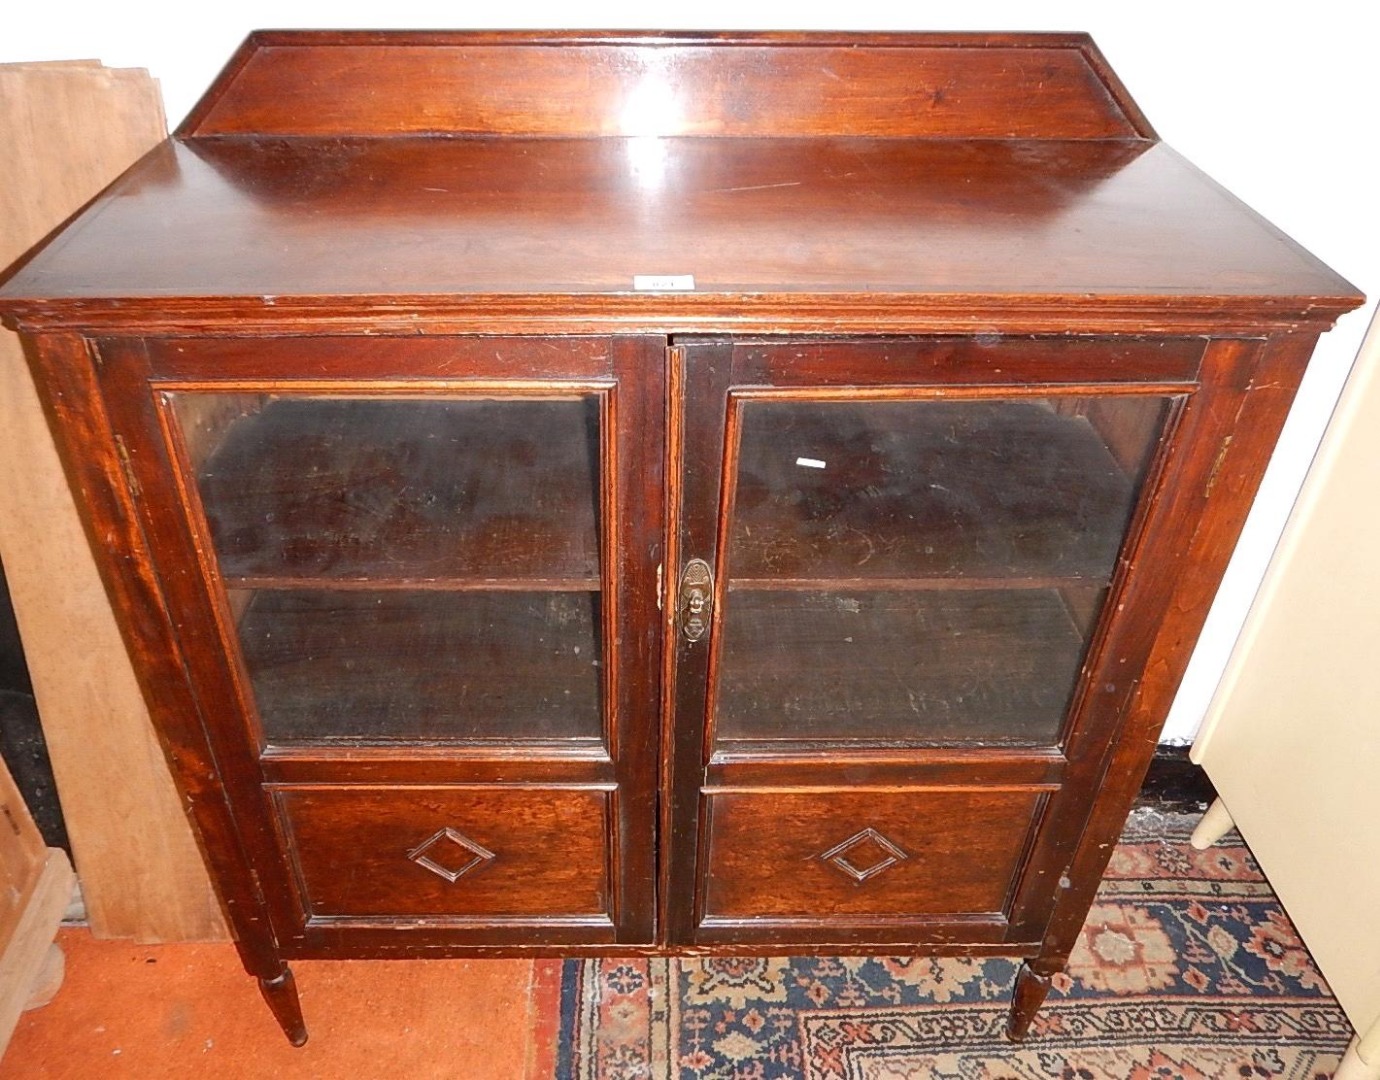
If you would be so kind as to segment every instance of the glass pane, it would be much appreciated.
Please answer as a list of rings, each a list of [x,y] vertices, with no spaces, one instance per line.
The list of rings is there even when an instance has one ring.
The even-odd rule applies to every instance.
[[[1168,399],[1156,396],[986,399],[961,401],[747,401],[742,406],[739,458],[726,559],[728,583],[717,691],[716,733],[720,742],[815,740],[880,745],[1046,745],[1056,742],[1166,410]]]
[[[290,396],[182,392],[170,395],[195,476],[216,559],[228,593],[265,738],[271,744],[467,740],[598,740],[602,734],[599,521],[599,402],[593,395],[535,399]]]
[[[598,593],[583,592],[365,591],[265,590],[253,593],[238,624],[244,658],[270,742],[281,743],[357,740],[555,739],[598,734],[599,700]]]

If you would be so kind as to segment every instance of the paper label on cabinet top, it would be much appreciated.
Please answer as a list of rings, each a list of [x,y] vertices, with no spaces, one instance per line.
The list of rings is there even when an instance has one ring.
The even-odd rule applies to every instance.
[[[690,274],[683,275],[633,275],[633,289],[639,291],[693,291],[695,287],[694,277]]]
[[[796,466],[820,469],[826,468],[826,462],[819,459],[807,457],[796,457]]]

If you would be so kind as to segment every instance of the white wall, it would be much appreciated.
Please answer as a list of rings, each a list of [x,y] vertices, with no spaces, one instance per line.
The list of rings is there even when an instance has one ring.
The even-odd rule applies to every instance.
[[[1163,138],[1367,292],[1380,291],[1380,235],[1369,183],[1370,148],[1364,134],[1380,100],[1372,72],[1376,18],[1365,3],[1322,0],[1307,5],[1161,0],[1148,6],[1064,0],[923,5],[861,0],[825,5],[709,0],[680,8],[612,0],[588,0],[583,4],[512,0],[501,5],[353,0],[249,0],[201,8],[185,3],[31,2],[10,7],[0,34],[0,62],[94,57],[111,66],[145,67],[161,80],[172,123],[181,118],[245,34],[255,27],[545,27],[965,30],[1086,30],[1091,32]],[[1323,339],[1166,729],[1165,740],[1188,740],[1197,728],[1368,320],[1367,313],[1353,313]]]

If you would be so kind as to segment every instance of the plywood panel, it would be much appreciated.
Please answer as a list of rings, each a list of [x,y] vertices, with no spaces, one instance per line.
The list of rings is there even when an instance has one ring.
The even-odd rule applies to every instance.
[[[98,936],[156,941],[224,938],[227,931],[157,742],[80,525],[16,337],[0,330],[0,556],[6,568],[93,931]],[[0,266],[16,258],[56,227],[164,136],[164,122],[157,84],[143,71],[106,69],[95,63],[0,65]]]
[[[47,848],[5,764],[0,761],[0,1057],[3,1053],[46,956],[72,892],[73,876],[65,851]]]
[[[0,949],[12,938],[27,900],[37,881],[45,855],[45,845],[7,769],[0,761]]]
[[[1374,489],[1380,470],[1380,323],[1373,323],[1194,749],[1194,759],[1205,768],[1353,1024],[1363,1035],[1380,1020],[1380,941],[1374,933],[1375,897],[1380,891],[1380,684],[1376,677],[1376,644],[1380,639],[1380,567],[1374,550],[1380,521]]]
[[[71,898],[74,878],[66,853],[59,848],[44,849],[35,870],[35,879],[18,912],[19,917],[10,936],[0,940],[0,1056],[4,1052],[21,1012],[37,989],[65,909]]]

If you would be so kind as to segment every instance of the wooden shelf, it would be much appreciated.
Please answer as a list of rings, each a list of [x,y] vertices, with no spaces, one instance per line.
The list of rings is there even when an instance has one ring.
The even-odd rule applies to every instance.
[[[362,743],[498,741],[589,744],[602,739],[602,650],[599,637],[599,593],[582,593],[331,591],[261,591],[252,595],[239,622],[241,644],[267,743],[279,745]]]
[[[1074,576],[1020,577],[1011,578],[966,576],[914,576],[901,578],[885,577],[856,577],[844,579],[832,579],[824,577],[798,578],[755,578],[733,577],[728,584],[729,591],[735,593],[749,591],[818,591],[821,587],[898,591],[1026,589],[1102,589],[1107,580]]]
[[[1048,399],[953,402],[750,402],[745,405],[728,570],[734,587],[794,589],[826,582],[857,587],[989,587],[994,583],[1040,587],[1106,584],[1133,507],[1138,478],[1128,475],[1088,419],[1062,411]],[[1141,411],[1149,437],[1158,430],[1164,399],[1149,397],[1126,402]],[[800,465],[800,460],[819,462],[823,468]]]
[[[234,420],[198,475],[201,496],[224,577],[233,588],[341,587],[598,589],[599,585],[598,500],[598,410],[593,398],[490,400],[302,397],[270,399],[258,412]]]
[[[741,751],[746,743],[771,744],[830,741],[860,745],[1054,745],[1085,651],[1083,639],[1059,592],[1052,590],[737,592],[727,601],[719,676],[717,740]]]

